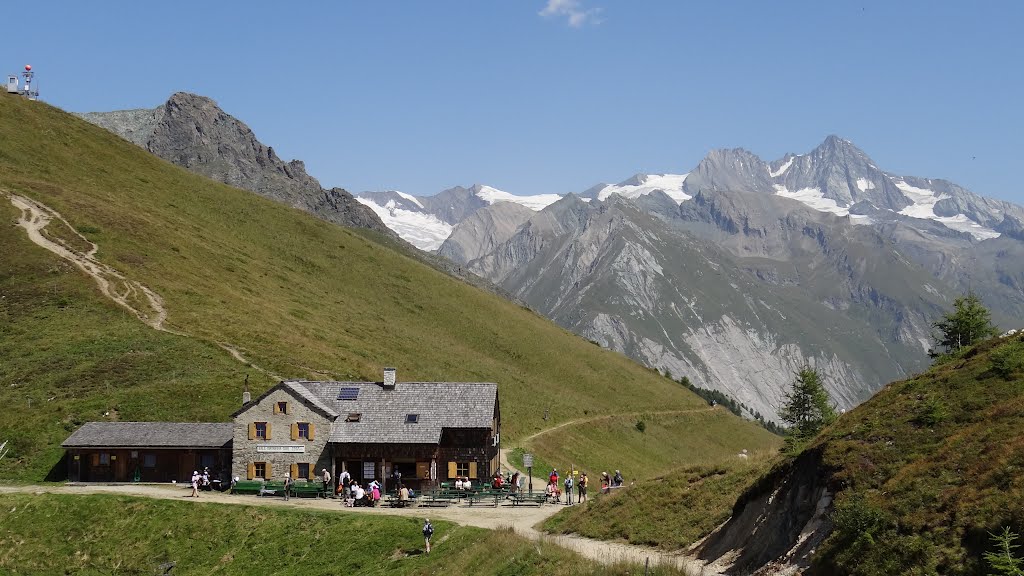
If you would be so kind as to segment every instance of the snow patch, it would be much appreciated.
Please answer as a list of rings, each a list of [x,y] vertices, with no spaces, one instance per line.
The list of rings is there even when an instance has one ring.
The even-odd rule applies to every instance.
[[[484,185],[479,190],[476,194],[478,197],[490,204],[494,204],[500,202],[511,202],[520,204],[534,211],[539,211],[561,199],[563,196],[556,194],[547,194],[528,196],[519,196]]]
[[[420,208],[424,210],[424,206],[413,196],[409,194],[399,191],[394,191],[397,195],[413,203]]]
[[[437,250],[444,241],[451,233],[453,226],[442,221],[434,215],[398,208],[393,199],[382,206],[366,198],[356,197],[356,200],[372,209],[381,219],[384,224],[405,240],[422,250],[432,251]]]
[[[770,177],[774,178],[782,175],[789,169],[796,157],[794,156],[784,163],[778,170],[773,172],[769,165],[768,170]]]
[[[640,184],[619,184],[606,186],[597,193],[597,199],[602,201],[615,194],[632,199],[647,195],[656,190],[660,190],[678,203],[681,203],[693,197],[683,192],[683,184],[689,173],[683,174],[656,174],[644,175],[640,177]]]
[[[862,192],[873,189],[876,187],[874,183],[864,178],[858,178],[856,185]]]
[[[806,188],[795,191],[790,191],[786,187],[779,185],[774,185],[776,195],[797,200],[814,209],[819,211],[831,213],[840,216],[849,216],[849,211],[847,207],[839,206],[837,202],[830,198],[826,198],[820,190],[815,188]]]
[[[934,206],[941,200],[949,198],[947,194],[941,194],[931,190],[917,187],[910,185],[901,179],[892,179],[895,185],[913,204],[902,209],[899,214],[909,217],[936,221],[941,223],[950,229],[971,234],[976,240],[981,240],[999,237],[1000,233],[985,227],[971,220],[964,213],[946,217],[938,216],[934,210]]]

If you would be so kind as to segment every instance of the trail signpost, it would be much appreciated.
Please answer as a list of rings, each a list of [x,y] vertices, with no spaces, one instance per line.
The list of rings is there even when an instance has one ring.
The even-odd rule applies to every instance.
[[[532,494],[532,477],[533,455],[532,453],[523,453],[523,462],[524,466],[528,468],[528,479],[529,493]]]

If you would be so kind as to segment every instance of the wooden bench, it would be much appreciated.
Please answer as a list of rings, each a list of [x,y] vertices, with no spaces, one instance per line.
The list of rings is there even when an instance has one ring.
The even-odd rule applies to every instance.
[[[548,495],[544,491],[531,494],[527,493],[519,493],[513,496],[512,499],[513,505],[517,506],[521,504],[526,505],[532,505],[541,506],[549,501]]]
[[[322,484],[315,482],[296,482],[292,484],[291,493],[292,495],[298,497],[306,496],[319,497],[322,492]]]
[[[260,496],[284,496],[284,481],[268,481],[263,484],[262,490],[259,493]]]
[[[499,492],[486,492],[482,491],[471,494],[467,497],[468,503],[471,507],[475,504],[486,504],[497,507],[505,497],[505,495]]]
[[[262,481],[254,480],[240,480],[234,484],[234,485],[231,489],[231,494],[248,494],[259,495],[264,485]]]

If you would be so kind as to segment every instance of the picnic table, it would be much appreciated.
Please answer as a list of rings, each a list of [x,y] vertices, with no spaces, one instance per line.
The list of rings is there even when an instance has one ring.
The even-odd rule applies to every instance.
[[[236,482],[231,489],[231,494],[250,494],[259,495],[263,487],[263,482],[258,480],[241,480]]]

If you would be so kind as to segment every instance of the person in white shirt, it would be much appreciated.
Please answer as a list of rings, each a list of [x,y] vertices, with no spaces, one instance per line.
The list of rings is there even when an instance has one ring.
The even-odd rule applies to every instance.
[[[353,492],[353,496],[356,504],[357,504],[364,499],[366,493],[362,486],[357,483]]]
[[[466,490],[471,490],[472,484],[471,485],[471,481],[467,476],[463,481],[463,489]]]
[[[454,486],[456,490],[462,490],[463,488],[463,483],[461,477],[457,477]]]

